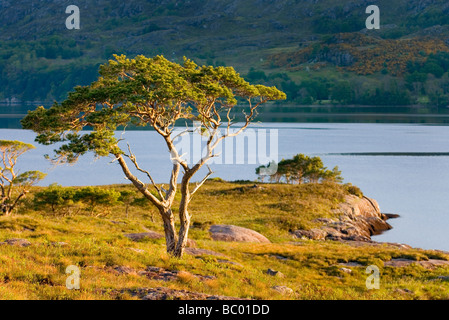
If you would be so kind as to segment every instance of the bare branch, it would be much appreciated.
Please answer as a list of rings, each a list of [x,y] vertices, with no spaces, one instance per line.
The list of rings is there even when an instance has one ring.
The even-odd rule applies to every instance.
[[[115,155],[122,169],[125,174],[126,178],[130,180],[137,189],[147,198],[158,208],[162,208],[163,206],[162,202],[158,199],[150,192],[149,192],[144,183],[140,181],[137,177],[132,174],[127,165],[123,157],[123,155],[119,154]]]
[[[209,171],[205,177],[204,177],[200,183],[197,183],[194,189],[190,194],[190,198],[189,202],[191,200],[194,194],[205,182],[209,177],[209,176],[213,174],[213,172],[209,166],[207,165]]]
[[[138,171],[139,171],[146,174],[149,179],[150,179],[151,183],[158,193],[161,198],[161,200],[165,198],[164,197],[160,189],[156,184],[152,177],[148,171],[141,168],[140,167],[137,162],[135,155],[132,152],[129,144],[126,145],[128,145],[129,155],[124,154],[124,156],[128,157],[134,165]]]

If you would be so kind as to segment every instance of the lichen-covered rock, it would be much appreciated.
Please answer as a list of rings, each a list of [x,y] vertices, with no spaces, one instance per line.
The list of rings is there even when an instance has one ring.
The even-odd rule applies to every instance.
[[[324,230],[316,228],[309,230],[297,230],[292,232],[296,237],[301,238],[305,238],[313,240],[324,240],[328,234],[329,233]]]
[[[138,241],[146,239],[159,239],[163,238],[163,235],[159,233],[152,231],[148,231],[150,232],[138,233],[131,233],[123,235],[133,241]]]
[[[408,266],[412,264],[416,264],[428,269],[432,269],[434,268],[447,266],[449,265],[449,261],[436,259],[432,259],[420,261],[410,259],[402,258],[395,258],[397,259],[392,259],[389,261],[385,261],[384,264],[385,267],[404,267]]]
[[[243,242],[266,243],[270,243],[270,241],[264,236],[257,232],[253,230],[237,226],[231,225],[212,225],[209,230],[211,234],[212,239],[218,241],[228,241]]]
[[[343,240],[356,241],[371,241],[371,236],[376,235],[392,228],[386,221],[390,218],[397,217],[397,215],[381,213],[379,206],[376,200],[364,196],[361,198],[349,194],[345,199],[333,213],[339,218],[337,219],[323,219],[314,221],[322,223],[321,227],[308,230],[298,230],[292,231],[292,234],[299,238],[306,238],[314,240],[322,240],[322,239],[339,241]]]
[[[147,289],[146,294],[141,300],[246,300],[244,299],[240,299],[235,297],[231,297],[215,295],[211,295],[203,293],[187,291],[188,290],[179,290],[171,289],[163,287],[158,287],[160,288],[155,288]]]
[[[3,242],[0,242],[0,245],[7,245],[23,247],[27,247],[31,245],[31,242],[25,239],[19,239],[13,238],[15,239],[8,239]]]
[[[285,275],[279,271],[275,270],[269,268],[266,272],[267,275],[268,273],[268,275],[280,278],[285,278]]]
[[[292,295],[294,293],[293,289],[290,288],[286,286],[273,286],[272,289],[282,294],[287,295]]]

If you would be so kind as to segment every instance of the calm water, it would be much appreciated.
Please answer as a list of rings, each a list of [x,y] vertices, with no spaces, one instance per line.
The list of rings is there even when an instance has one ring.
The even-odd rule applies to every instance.
[[[328,168],[338,165],[346,182],[350,182],[360,187],[367,196],[377,200],[383,212],[400,214],[401,218],[390,220],[394,228],[380,236],[376,236],[375,240],[382,241],[406,243],[419,248],[449,250],[449,126],[381,124],[279,124],[271,123],[259,127],[279,130],[279,159],[291,157],[298,153],[320,156]],[[119,183],[127,183],[117,163],[110,163],[111,159],[103,158],[96,160],[91,156],[85,156],[75,165],[53,167],[43,158],[43,154],[51,153],[55,146],[39,146],[35,144],[37,148],[22,157],[21,170],[37,169],[49,173],[40,185],[46,185],[56,182],[62,185],[97,185]],[[130,142],[142,168],[148,168],[158,182],[166,182],[169,176],[170,168],[169,156],[161,139],[155,132],[130,131],[123,136]],[[255,180],[255,164],[247,165],[212,165],[214,176],[229,180],[246,179]],[[0,139],[19,140],[33,144],[34,134],[29,131],[6,129],[0,129]],[[158,154],[150,150],[162,150]]]

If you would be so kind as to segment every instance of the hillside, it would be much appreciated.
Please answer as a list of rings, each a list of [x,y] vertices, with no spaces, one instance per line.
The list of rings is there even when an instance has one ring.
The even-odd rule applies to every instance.
[[[55,100],[62,100],[74,86],[88,84],[96,78],[98,67],[115,53],[124,53],[131,56],[142,54],[149,56],[162,54],[170,59],[180,61],[184,55],[199,63],[233,66],[250,81],[276,85],[288,94],[288,103],[295,105],[341,104],[346,105],[421,105],[420,113],[446,112],[449,101],[448,59],[449,19],[449,5],[444,1],[377,1],[381,14],[381,30],[365,30],[366,7],[372,3],[368,1],[318,1],[312,0],[268,1],[264,0],[228,1],[208,0],[174,1],[170,0],[156,1],[131,0],[118,4],[106,0],[78,1],[81,14],[81,30],[68,30],[65,26],[65,5],[56,0],[33,1],[25,0],[20,2],[4,1],[0,2],[0,101],[42,101],[48,104]],[[24,108],[12,111],[2,106],[2,113],[24,113]]]
[[[448,299],[449,254],[441,251],[414,249],[404,245],[358,241],[311,240],[295,237],[288,229],[310,228],[317,224],[317,218],[333,218],[332,210],[349,194],[343,185],[327,184],[305,184],[301,185],[261,184],[255,189],[252,184],[218,181],[207,181],[192,202],[192,225],[190,237],[193,241],[183,259],[170,258],[165,251],[161,219],[153,208],[131,207],[126,215],[123,203],[109,206],[107,215],[100,214],[105,208],[98,207],[93,215],[87,211],[75,211],[73,206],[59,205],[54,212],[49,208],[36,208],[33,199],[39,188],[35,188],[17,213],[10,217],[0,216],[0,299],[80,299],[124,300],[131,299],[223,299],[227,297],[262,300],[318,299],[329,300],[342,299],[369,300],[378,299]],[[231,224],[253,229],[267,237],[271,243],[230,242],[213,240],[208,230],[212,224]],[[81,271],[80,290],[67,290],[65,269],[70,265],[77,266]],[[379,289],[366,289],[367,269],[370,265],[378,266],[381,276]],[[131,185],[102,186],[119,191],[134,190]],[[206,207],[204,203],[215,203]]]

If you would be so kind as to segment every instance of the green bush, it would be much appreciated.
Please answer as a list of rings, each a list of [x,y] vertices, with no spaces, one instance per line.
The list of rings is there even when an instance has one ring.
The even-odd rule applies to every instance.
[[[350,183],[346,183],[348,184],[345,184],[346,189],[349,193],[358,197],[361,198],[364,196],[362,191],[359,187],[355,186]]]
[[[98,187],[85,187],[78,189],[71,187],[63,187],[57,184],[52,184],[47,188],[35,194],[33,202],[36,210],[45,210],[52,213],[54,215],[60,215],[64,216],[69,215],[74,215],[79,213],[83,210],[91,215],[99,216],[103,216],[109,213],[111,207],[120,203],[121,202],[127,205],[127,201],[124,194],[112,189],[106,189]],[[131,199],[128,205],[133,201]]]
[[[65,188],[57,184],[52,184],[47,188],[41,191],[37,192],[34,196],[33,202],[36,210],[43,210],[50,211],[54,215],[63,215],[63,216],[72,214],[77,211],[75,207],[74,199],[75,190],[72,188]]]
[[[73,197],[74,201],[83,203],[87,205],[87,211],[92,215],[100,216],[108,214],[111,207],[119,203],[119,199],[121,195],[120,192],[110,189],[105,189],[98,187],[93,187],[89,186],[80,189],[76,191]],[[98,208],[102,208],[102,212],[98,213],[97,210]]]
[[[278,164],[277,172],[270,176],[270,180],[276,182],[296,183],[300,184],[305,183],[317,183],[325,181],[342,182],[341,171],[336,167],[329,171],[324,165],[321,158],[317,157],[310,157],[303,154],[297,154],[291,159],[283,159]],[[262,181],[264,177],[261,174],[261,168],[267,168],[267,166],[259,166],[256,170],[256,174],[259,175]]]

